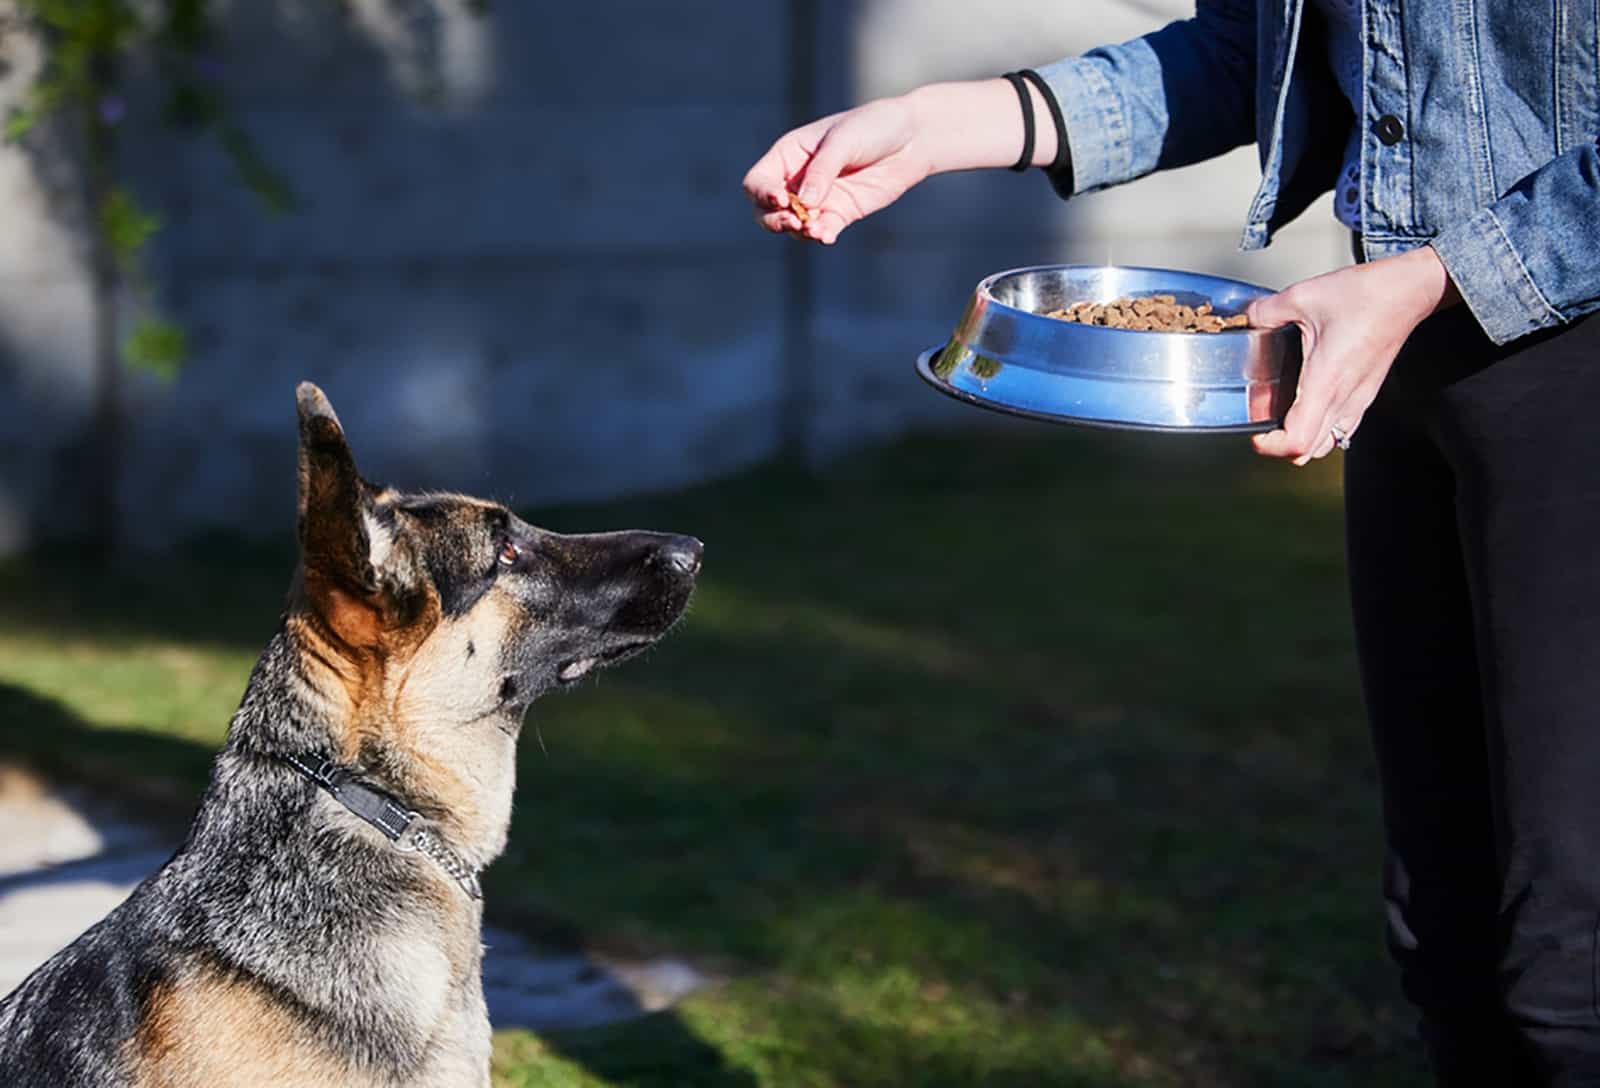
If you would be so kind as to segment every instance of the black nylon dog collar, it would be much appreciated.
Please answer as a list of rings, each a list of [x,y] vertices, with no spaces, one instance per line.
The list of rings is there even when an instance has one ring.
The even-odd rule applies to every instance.
[[[279,753],[278,758],[328,793],[350,811],[377,829],[401,850],[419,852],[429,857],[449,874],[473,900],[482,900],[479,874],[436,833],[427,827],[418,813],[403,806],[388,794],[359,780],[355,769],[318,756]]]

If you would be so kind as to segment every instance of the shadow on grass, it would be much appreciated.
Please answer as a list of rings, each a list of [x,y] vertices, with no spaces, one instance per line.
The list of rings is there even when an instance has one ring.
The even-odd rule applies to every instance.
[[[932,439],[852,461],[817,479],[769,471],[670,498],[546,512],[540,523],[571,531],[628,525],[692,532],[708,541],[707,574],[690,618],[651,658],[533,709],[520,760],[518,809],[507,854],[486,876],[491,912],[546,940],[626,953],[668,951],[709,965],[733,981],[676,1016],[553,1037],[552,1045],[612,1084],[741,1084],[738,1065],[771,1084],[1382,1085],[1414,1083],[1420,1073],[1376,934],[1377,808],[1355,692],[1333,495],[1210,448],[1048,440]],[[54,563],[0,571],[0,626],[111,642],[140,638],[260,646],[282,600],[291,554],[222,542],[170,569],[111,575]]]
[[[788,1031],[761,1056],[768,1084],[913,1085],[917,1088],[954,1088],[1032,1086],[1059,1088],[1117,1088],[1130,1082],[1114,1070],[1107,1054],[1100,1052],[1067,1068],[1050,1056],[1031,1054],[1026,1045],[999,1038],[976,1039],[963,1035],[942,1036],[905,1025],[887,1024],[850,1016],[826,1001],[790,993],[787,1007]],[[719,1071],[701,1079],[691,1063],[679,1060],[675,1051],[676,1031],[662,1036],[653,1017],[576,1034],[563,1041],[562,1055],[602,1073],[608,1083],[629,1088],[722,1088],[740,1082],[725,1080]],[[818,1076],[814,1055],[828,1055],[827,1074]]]
[[[0,758],[16,759],[38,771],[47,779],[88,786],[120,803],[138,803],[141,817],[167,831],[184,829],[196,809],[215,752],[195,742],[135,728],[106,728],[89,725],[55,699],[44,697],[12,683],[0,682]]]

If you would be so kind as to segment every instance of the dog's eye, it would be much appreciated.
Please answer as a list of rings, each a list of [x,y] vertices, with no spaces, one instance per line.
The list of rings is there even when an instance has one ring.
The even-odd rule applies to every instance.
[[[501,544],[498,554],[498,562],[504,566],[510,566],[515,564],[521,556],[521,552],[515,543],[508,540]]]

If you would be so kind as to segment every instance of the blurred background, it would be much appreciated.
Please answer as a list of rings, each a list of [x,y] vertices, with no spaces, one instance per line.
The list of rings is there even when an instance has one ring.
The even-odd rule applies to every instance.
[[[0,151],[0,550],[116,525],[126,545],[161,546],[208,527],[278,534],[293,498],[283,485],[290,389],[302,377],[320,382],[363,442],[363,469],[375,477],[493,491],[526,502],[600,498],[698,483],[785,454],[814,464],[922,424],[982,425],[909,378],[915,356],[947,335],[974,283],[987,273],[1032,262],[1107,260],[1201,269],[1276,286],[1336,264],[1348,249],[1330,214],[1309,214],[1265,254],[1241,255],[1236,241],[1255,185],[1255,150],[1066,204],[1038,176],[995,172],[936,178],[829,250],[780,245],[754,227],[738,185],[746,169],[788,126],[932,80],[984,77],[1137,35],[1183,13],[1179,0],[1021,0],[985,7],[927,0],[508,3],[479,7],[467,0],[175,0],[138,5],[145,23],[101,80],[91,127],[73,107],[52,114]],[[152,308],[184,335],[183,364],[173,378],[108,362]],[[94,187],[130,200],[113,228],[137,241],[141,214],[151,222],[136,269],[97,270]],[[25,109],[47,53],[16,14],[3,42],[0,104]],[[85,21],[112,0],[58,0]],[[105,178],[77,168],[98,138]]]
[[[1256,461],[1242,442],[1081,434],[1002,420],[944,401],[911,373],[916,354],[944,339],[976,281],[1001,268],[1067,260],[1176,266],[1280,286],[1345,261],[1346,237],[1320,203],[1260,255],[1236,249],[1256,177],[1255,150],[1064,203],[1035,171],[937,177],[824,250],[761,233],[738,187],[747,167],[791,125],[928,81],[988,76],[1137,35],[1187,12],[1177,0],[796,0],[545,3],[456,0],[0,0],[0,494],[0,761],[135,801],[141,821],[176,828],[188,813],[293,569],[293,383],[310,377],[331,395],[369,478],[496,496],[561,530],[637,525],[696,533],[710,544],[704,586],[688,623],[654,656],[534,711],[511,849],[489,876],[490,918],[534,944],[625,975],[628,959],[669,956],[703,982],[680,1005],[599,1027],[500,1023],[495,1072],[501,1084],[1374,1085],[1415,1083],[1418,1066],[1378,938],[1376,808],[1343,598],[1336,464],[1296,472]]]

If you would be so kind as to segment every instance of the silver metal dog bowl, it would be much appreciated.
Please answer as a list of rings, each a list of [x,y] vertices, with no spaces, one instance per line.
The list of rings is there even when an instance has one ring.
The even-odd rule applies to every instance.
[[[1208,301],[1219,315],[1232,315],[1271,290],[1232,280],[1172,270],[1110,266],[1044,266],[997,273],[979,283],[948,345],[925,352],[918,360],[918,374],[940,391],[974,405],[1043,420],[1128,429],[1214,433],[1260,432],[1278,426],[1294,397],[1301,360],[1300,330],[1293,325],[1277,329],[1236,329],[1213,333],[1152,332],[1083,325],[1043,315],[1078,301],[1108,302],[1122,296],[1174,295],[1180,303],[1197,306]]]

